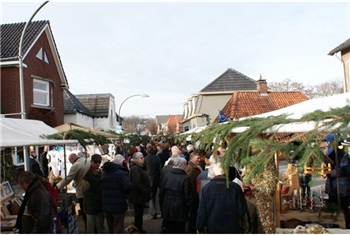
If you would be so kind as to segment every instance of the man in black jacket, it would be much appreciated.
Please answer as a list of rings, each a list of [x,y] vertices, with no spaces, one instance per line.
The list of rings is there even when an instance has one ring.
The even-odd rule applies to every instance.
[[[148,175],[150,184],[150,189],[151,197],[149,211],[150,217],[153,219],[157,219],[156,200],[157,191],[159,186],[160,172],[160,159],[155,154],[155,148],[151,145],[153,144],[148,144],[147,143],[146,148],[147,155],[145,159],[146,171]]]
[[[84,175],[83,179],[88,186],[83,192],[84,198],[84,211],[87,216],[87,234],[98,233],[104,233],[104,218],[102,204],[101,179],[101,172],[100,167],[102,159],[101,155],[97,154],[93,154],[91,157],[90,168]]]
[[[201,192],[196,226],[199,233],[203,233],[204,232],[212,234],[220,233],[231,234],[244,233],[243,229],[240,225],[240,221],[246,212],[247,208],[247,203],[241,188],[238,184],[231,182],[227,183],[224,171],[221,166],[221,163],[216,163],[214,167],[213,166],[214,177],[209,183],[204,186]]]
[[[102,197],[102,201],[103,209],[109,230],[109,233],[123,233],[124,227],[124,220],[126,211],[128,207],[126,195],[131,191],[132,185],[128,177],[127,170],[123,166],[124,157],[118,153],[117,155],[113,156],[110,162],[104,163],[103,168],[103,173],[101,179]]]
[[[187,164],[187,160],[179,156],[173,155],[173,167],[165,176],[162,183],[159,196],[162,207],[163,225],[165,228],[165,233],[177,233],[181,234],[186,233],[186,223],[188,220],[189,206],[191,203],[191,196],[192,192],[191,187],[191,183],[189,178],[184,170]]]
[[[42,172],[39,164],[37,160],[37,155],[34,149],[33,148],[30,152],[30,158],[29,167],[29,171],[33,172],[33,173],[43,177],[43,173]]]

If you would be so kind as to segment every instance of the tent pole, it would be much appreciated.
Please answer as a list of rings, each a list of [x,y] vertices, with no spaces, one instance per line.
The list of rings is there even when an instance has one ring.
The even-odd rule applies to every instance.
[[[65,220],[66,220],[65,222],[67,226],[67,233],[69,233],[69,225],[68,221],[69,223],[68,212],[68,191],[67,193],[68,189],[66,184],[64,194],[66,204],[65,202]],[[67,177],[67,170],[66,163],[67,165],[66,158],[66,144],[63,145],[64,157],[64,176],[66,180]]]

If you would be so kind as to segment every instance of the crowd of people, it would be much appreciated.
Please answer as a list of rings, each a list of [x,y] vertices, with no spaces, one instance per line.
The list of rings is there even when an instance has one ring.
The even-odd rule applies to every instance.
[[[38,167],[34,162],[32,170],[36,172],[26,171],[21,173],[18,180],[20,185],[26,192],[17,221],[16,226],[20,233],[60,233],[60,223],[57,213],[57,192],[73,182],[80,208],[84,221],[86,233],[124,233],[128,232],[147,233],[143,228],[143,216],[147,207],[150,219],[163,219],[159,232],[166,233],[258,233],[258,221],[256,211],[253,204],[248,201],[244,193],[244,189],[240,183],[242,179],[239,170],[234,165],[230,165],[228,169],[223,168],[221,161],[225,156],[225,149],[221,147],[216,150],[218,154],[197,149],[190,143],[186,147],[165,142],[152,142],[142,145],[134,146],[127,150],[124,157],[122,149],[118,146],[107,162],[102,163],[102,156],[98,154],[87,156],[82,153],[71,153],[68,160],[73,164],[66,178],[56,184],[47,186],[46,182],[48,173],[38,174]],[[125,217],[129,208],[133,208],[133,226],[125,230]],[[345,194],[349,199],[349,191]],[[348,213],[346,218],[348,227]],[[349,160],[346,165],[349,169]]]

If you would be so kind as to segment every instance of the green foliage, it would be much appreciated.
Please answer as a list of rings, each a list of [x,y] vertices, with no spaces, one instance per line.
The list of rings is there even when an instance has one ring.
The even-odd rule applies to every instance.
[[[145,135],[131,134],[127,134],[120,137],[123,139],[129,139],[129,145],[131,146],[135,146],[141,143],[148,143],[150,141],[150,137]]]
[[[92,133],[92,132],[80,130],[78,129],[71,129],[73,130],[63,131],[50,135],[43,135],[43,138],[61,140],[67,140],[76,139],[86,150],[86,146],[91,142],[94,142],[101,145],[111,143],[111,141],[104,136]]]
[[[275,157],[276,151],[292,159],[298,159],[302,165],[312,163],[319,166],[324,159],[323,149],[320,146],[326,136],[332,133],[336,133],[336,135],[333,146],[335,146],[341,137],[349,137],[350,105],[342,108],[332,109],[328,112],[318,111],[308,114],[299,119],[288,119],[286,114],[274,117],[260,118],[251,118],[219,124],[215,123],[198,133],[192,134],[192,143],[199,143],[199,146],[207,150],[213,145],[215,150],[220,146],[227,144],[226,157],[222,161],[223,167],[227,169],[230,164],[234,163],[238,163],[242,166],[249,165],[251,169],[250,174],[246,176],[245,182],[249,181],[255,176],[262,173],[266,164],[271,164],[271,160]],[[275,141],[278,134],[278,128],[286,124],[297,123],[302,122],[311,122],[315,123],[315,128],[297,135],[290,135],[290,139],[283,141]],[[177,136],[176,140],[181,142],[188,136]]]
[[[9,180],[10,182],[18,179],[15,179],[15,173],[14,175],[15,169],[15,165],[14,167],[13,162],[11,148],[5,148],[5,149],[1,151],[1,182],[6,181],[4,180]]]

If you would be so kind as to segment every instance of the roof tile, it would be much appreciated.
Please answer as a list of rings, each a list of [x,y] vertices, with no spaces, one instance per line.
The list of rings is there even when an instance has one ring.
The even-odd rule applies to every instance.
[[[298,91],[278,92],[273,91],[266,94],[261,94],[256,91],[238,91],[234,92],[232,96],[225,106],[222,111],[227,117],[230,120],[234,120],[245,117],[251,116],[268,112],[276,110],[302,102],[308,100],[308,97],[304,94]]]
[[[64,90],[64,114],[74,114],[77,112],[90,116],[93,116],[89,111],[69,90]]]
[[[75,96],[89,111],[94,117],[108,117],[109,113],[110,101],[111,94],[84,94],[82,95],[75,95]]]
[[[1,24],[0,27],[0,55],[1,61],[16,60],[18,59],[19,44],[22,32],[24,28],[26,23],[23,22],[21,23]],[[23,41],[22,50],[22,54],[25,55],[25,54],[35,40],[46,26],[49,25],[49,21],[33,21],[28,27]]]
[[[256,88],[256,81],[241,73],[231,68],[228,68],[225,72],[201,90],[200,92],[213,92],[224,91],[245,90],[255,90]]]

